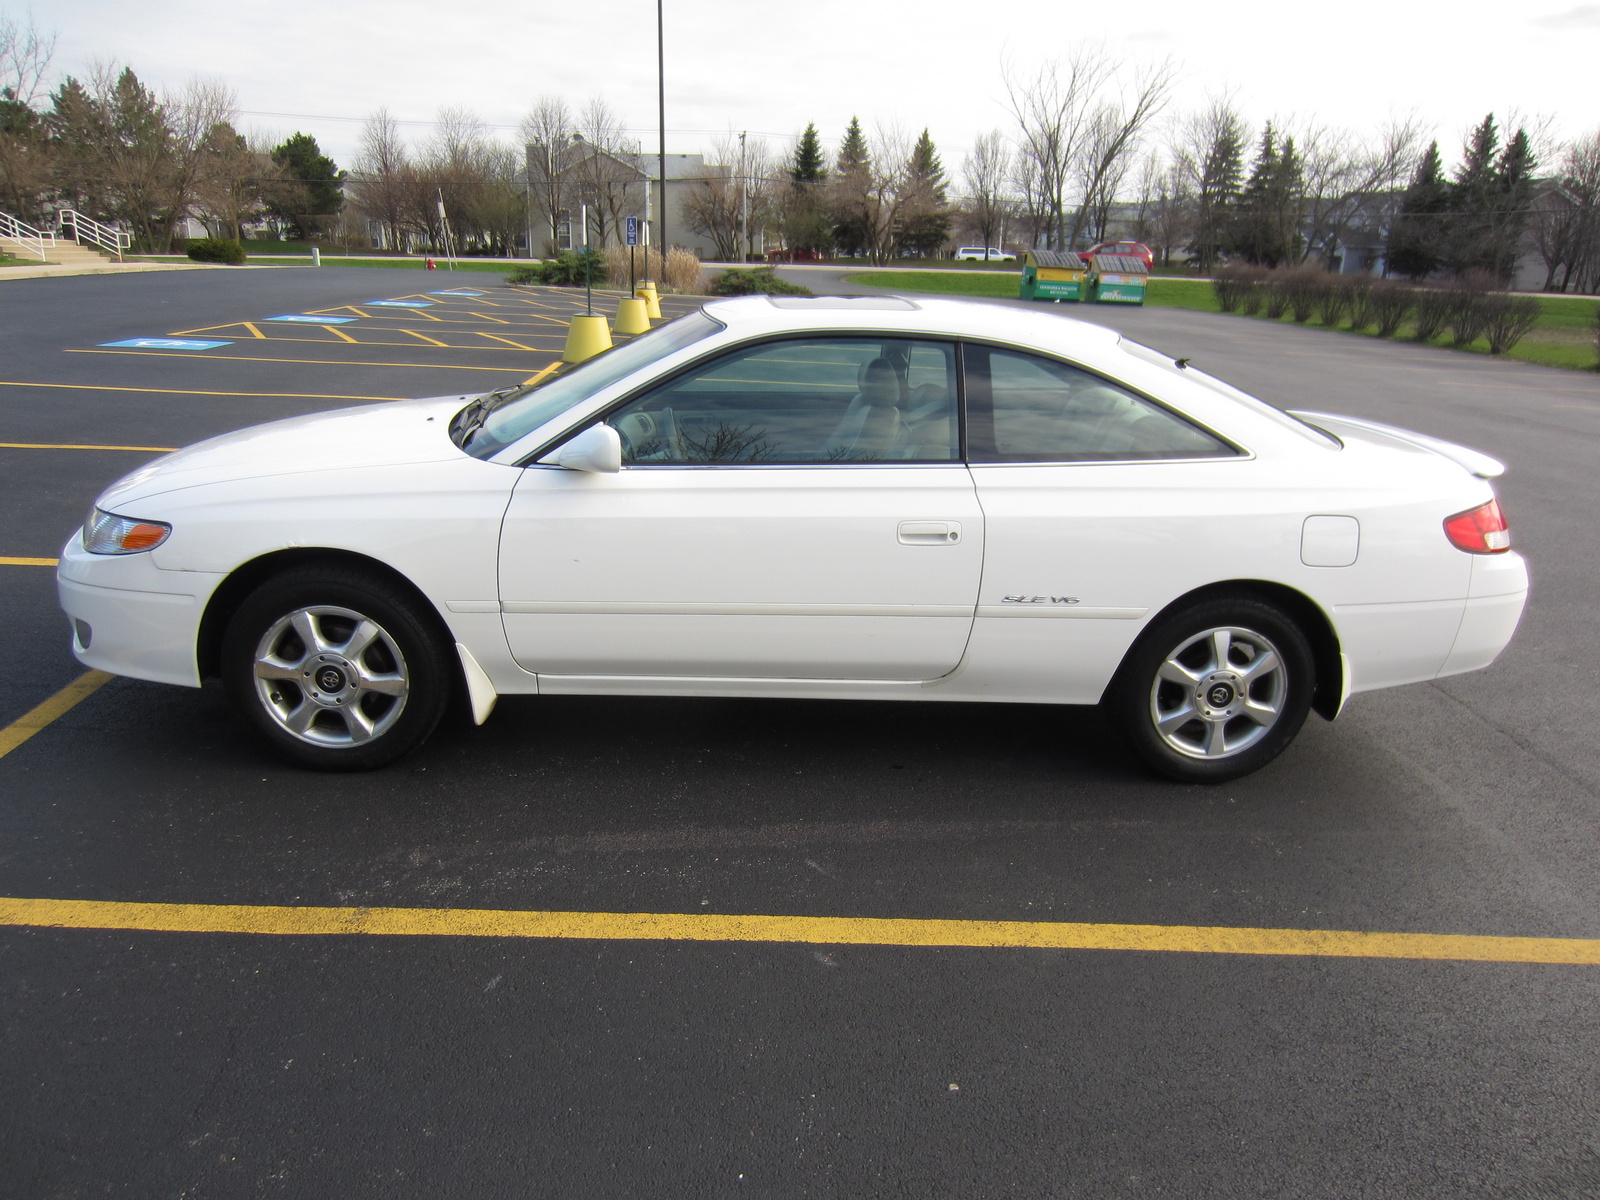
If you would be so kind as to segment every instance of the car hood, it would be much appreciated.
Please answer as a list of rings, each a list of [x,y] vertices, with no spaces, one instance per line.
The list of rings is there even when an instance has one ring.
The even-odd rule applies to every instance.
[[[108,511],[155,495],[218,482],[243,480],[337,467],[359,468],[447,460],[463,455],[448,436],[449,418],[474,396],[457,394],[315,413],[254,426],[203,441],[157,459],[113,484],[97,499],[97,506]]]

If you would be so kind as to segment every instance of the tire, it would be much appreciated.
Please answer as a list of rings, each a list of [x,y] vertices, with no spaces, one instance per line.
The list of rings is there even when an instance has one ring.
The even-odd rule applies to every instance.
[[[295,568],[266,582],[247,598],[230,621],[222,643],[221,677],[234,705],[280,757],[306,768],[333,771],[368,770],[383,766],[420,745],[437,726],[451,697],[454,680],[449,646],[435,630],[436,621],[409,595],[375,575],[336,566]]]
[[[1239,778],[1264,766],[1284,750],[1299,732],[1309,710],[1315,686],[1313,655],[1307,638],[1289,615],[1264,600],[1243,596],[1215,598],[1158,619],[1129,651],[1102,705],[1134,753],[1155,772],[1183,782],[1216,783]]]

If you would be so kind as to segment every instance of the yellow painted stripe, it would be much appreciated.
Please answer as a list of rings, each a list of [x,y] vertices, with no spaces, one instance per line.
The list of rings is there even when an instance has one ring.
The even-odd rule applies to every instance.
[[[260,340],[267,340],[266,337],[254,322],[242,322],[243,327],[251,332],[254,338]]]
[[[524,380],[524,384],[532,384],[538,382],[550,374],[563,364],[559,360],[548,365],[532,376]]]
[[[74,707],[112,679],[112,675],[96,670],[90,670],[29,712],[0,731],[0,758],[5,756]],[[0,910],[8,902],[0,899]]]
[[[353,344],[359,344],[356,339],[345,333],[336,326],[330,325],[324,325],[319,327],[334,335],[346,343]]]
[[[390,367],[410,369],[431,369],[492,371],[504,374],[508,368],[501,367],[432,363],[354,361],[350,360],[306,360],[283,358],[268,355],[250,356],[232,356],[210,355],[207,360],[222,360],[303,365],[341,365],[371,367]],[[121,354],[136,356],[157,356],[186,358],[195,361],[193,354],[161,352],[157,351],[68,349],[66,353]],[[38,384],[10,384],[16,386],[88,387],[92,385]],[[253,395],[277,395],[258,393],[193,393],[200,394]],[[393,344],[409,351],[418,351],[426,348]],[[391,397],[351,397],[357,399],[394,399]],[[123,389],[128,390],[169,391],[173,389]],[[555,353],[553,349],[543,353]]]
[[[0,386],[9,386],[74,390],[96,390],[143,393],[265,398],[300,398],[344,400],[395,401],[406,397],[318,394],[238,392],[163,388],[147,388],[126,386],[0,381]]]
[[[527,346],[496,334],[479,331],[477,331],[477,335],[505,343],[507,346],[526,351],[538,352],[537,348]]]
[[[1536,938],[1251,928],[1043,922],[754,915],[577,912],[375,907],[319,907],[116,902],[0,897],[0,925],[71,928],[272,935],[440,936],[612,940],[664,940],[940,947],[1080,949],[1286,956],[1460,960],[1465,961],[1600,965],[1600,939]]]
[[[6,443],[0,441],[0,448],[45,449],[68,450],[99,451],[170,452],[178,448],[169,447],[79,444]]]
[[[401,331],[436,347],[451,348],[448,344],[420,333],[418,331],[406,329]]]
[[[59,560],[55,558],[16,557],[0,557],[0,565],[23,566],[48,566],[53,567],[57,565]]]

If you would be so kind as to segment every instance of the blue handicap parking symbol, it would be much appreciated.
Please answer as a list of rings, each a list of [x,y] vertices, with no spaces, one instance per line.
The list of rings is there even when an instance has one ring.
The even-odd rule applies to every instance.
[[[484,293],[480,291],[460,290],[441,290],[437,291],[430,291],[428,295],[461,296],[482,296]]]
[[[411,308],[422,308],[432,306],[433,302],[425,301],[378,300],[366,302],[361,306],[377,306]]]
[[[232,341],[216,340],[188,340],[165,338],[135,338],[99,344],[104,347],[182,350],[203,350],[230,345]]]
[[[330,324],[342,324],[354,322],[356,318],[322,316],[298,314],[269,317],[264,320],[275,322],[300,323],[323,325]]]

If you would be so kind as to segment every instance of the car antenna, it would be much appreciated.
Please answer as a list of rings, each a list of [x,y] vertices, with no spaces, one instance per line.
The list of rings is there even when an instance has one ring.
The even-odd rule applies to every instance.
[[[1177,369],[1186,369],[1191,360],[1187,357],[1174,359]]]

